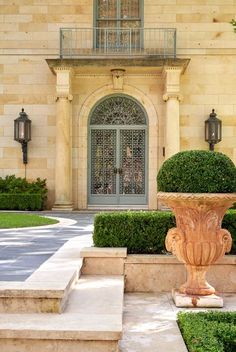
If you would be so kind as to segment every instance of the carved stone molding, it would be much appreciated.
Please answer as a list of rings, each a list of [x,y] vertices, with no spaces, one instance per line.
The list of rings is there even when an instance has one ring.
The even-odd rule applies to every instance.
[[[183,96],[181,94],[175,93],[166,93],[163,95],[163,99],[166,103],[169,99],[175,99],[179,101],[179,102],[183,101]]]
[[[113,89],[116,90],[123,90],[124,78],[125,69],[113,69],[111,70],[113,81]]]
[[[235,202],[236,200],[236,193],[185,193],[165,192],[158,192],[158,199],[165,201],[172,201],[178,200],[183,206],[185,203],[185,201],[191,200],[195,202],[201,201],[203,204],[207,204],[215,201],[217,202],[220,201],[225,200],[230,204]]]
[[[59,99],[66,99],[71,102],[73,99],[73,95],[71,94],[67,94],[59,93],[55,98],[56,103]]]
[[[58,66],[54,68],[55,72],[57,73],[58,70],[59,72],[62,71],[68,71],[72,72],[73,70],[73,68],[69,66]]]

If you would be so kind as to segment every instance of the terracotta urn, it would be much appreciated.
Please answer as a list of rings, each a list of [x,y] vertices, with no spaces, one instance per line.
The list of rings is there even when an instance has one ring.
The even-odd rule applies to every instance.
[[[212,265],[226,253],[230,251],[232,243],[231,234],[225,229],[221,228],[222,219],[226,211],[236,200],[236,193],[229,193],[225,194],[219,193],[182,193],[158,192],[158,198],[162,203],[166,205],[174,212],[176,219],[176,228],[173,228],[168,231],[165,242],[167,250],[173,253],[181,262],[185,263],[187,270],[187,281],[179,288],[179,292],[188,295],[210,295],[215,293],[215,289],[206,281],[206,273],[210,265]]]

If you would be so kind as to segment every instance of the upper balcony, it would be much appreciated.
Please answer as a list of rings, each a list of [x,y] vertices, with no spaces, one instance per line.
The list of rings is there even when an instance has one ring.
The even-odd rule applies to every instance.
[[[154,56],[161,59],[176,59],[176,28],[60,28],[60,59],[70,59],[92,57],[96,58],[133,57],[149,57]]]

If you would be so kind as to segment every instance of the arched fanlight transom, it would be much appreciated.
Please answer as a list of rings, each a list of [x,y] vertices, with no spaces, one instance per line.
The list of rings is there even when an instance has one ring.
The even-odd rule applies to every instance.
[[[134,100],[125,96],[112,96],[107,98],[98,104],[93,111],[91,116],[90,123],[92,125],[146,125],[146,118],[145,113],[141,106]]]

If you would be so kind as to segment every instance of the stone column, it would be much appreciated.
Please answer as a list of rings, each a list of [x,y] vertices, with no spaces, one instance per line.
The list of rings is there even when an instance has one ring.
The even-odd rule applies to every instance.
[[[179,104],[182,99],[180,92],[180,76],[182,71],[182,67],[164,67],[165,81],[165,92],[162,99],[166,102],[166,112],[165,135],[165,159],[167,159],[176,153],[180,151],[180,132],[179,109]]]
[[[73,209],[72,198],[72,106],[71,102],[73,98],[71,92],[71,88],[72,68],[62,68],[54,68],[57,76],[57,84],[56,88],[57,92],[57,96],[56,100],[57,104],[56,129],[56,149],[55,172],[55,203],[52,210],[66,210],[70,211]]]

